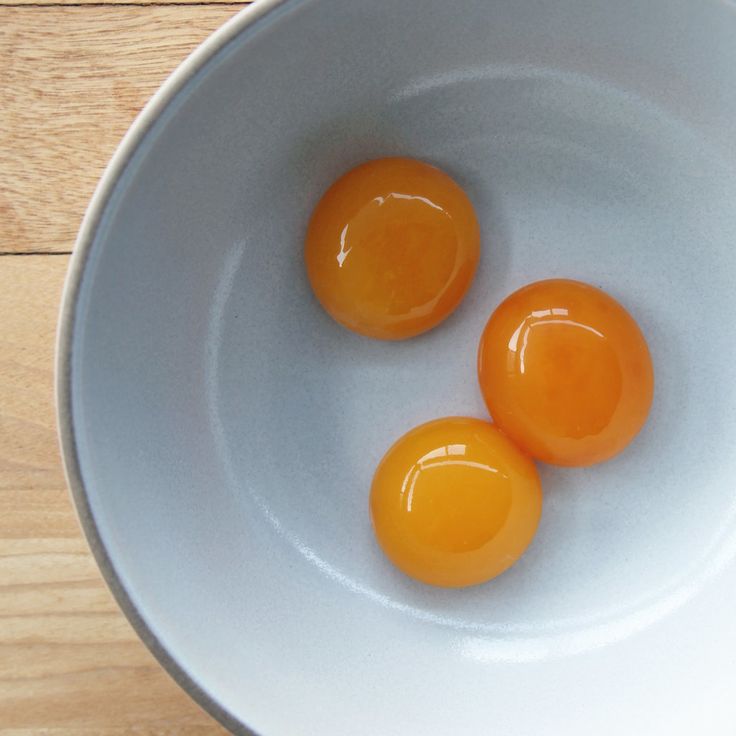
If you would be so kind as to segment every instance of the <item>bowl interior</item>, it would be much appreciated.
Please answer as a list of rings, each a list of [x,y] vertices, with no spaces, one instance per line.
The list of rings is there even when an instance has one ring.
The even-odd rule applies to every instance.
[[[274,6],[218,52],[178,92],[136,149],[106,203],[78,291],[71,347],[71,404],[78,462],[94,523],[117,576],[152,635],[213,703],[262,734],[353,734],[542,733],[564,724],[567,734],[730,732],[736,719],[735,613],[736,553],[736,396],[733,315],[736,310],[736,10],[729,2],[537,2],[292,0]],[[507,293],[527,282],[557,276],[585,280],[606,289],[630,310],[648,338],[658,383],[650,420],[632,447],[610,463],[587,469],[540,468],[546,501],[539,534],[520,563],[491,584],[461,591],[432,589],[394,571],[374,543],[366,499],[374,466],[393,440],[413,425],[443,415],[485,416],[475,374],[476,342],[491,311]],[[331,321],[311,295],[302,264],[302,238],[310,211],[325,188],[353,164],[384,155],[411,155],[443,167],[464,187],[476,206],[482,227],[482,263],[471,291],[455,315],[429,334],[401,343],[384,343],[355,336]]]

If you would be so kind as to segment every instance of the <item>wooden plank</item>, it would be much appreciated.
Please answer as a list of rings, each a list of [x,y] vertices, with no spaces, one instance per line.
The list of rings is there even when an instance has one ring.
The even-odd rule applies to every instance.
[[[204,39],[243,6],[234,4],[201,6],[65,7],[0,7],[0,209],[0,252],[70,252],[91,194],[110,156],[137,113],[175,67]]]
[[[227,5],[232,4],[232,0],[0,0],[0,6],[15,7],[65,7],[85,6],[98,7],[106,5],[130,6],[134,5],[143,6],[150,5],[154,6],[169,5],[179,6],[184,5]],[[249,4],[256,0],[243,0],[243,4]]]
[[[53,361],[56,318],[68,257],[62,256],[45,258],[7,256],[0,259],[0,313],[3,319],[0,334],[0,493],[21,491],[31,486],[45,492],[63,489],[64,483],[59,462],[55,425],[53,395]],[[5,517],[10,509],[2,506],[0,516],[4,537],[22,535],[23,527],[15,528]],[[64,536],[68,535],[71,527],[63,526]],[[55,536],[51,530],[45,530],[44,536]],[[44,509],[38,508],[40,518]]]
[[[63,256],[8,256],[0,258],[0,312],[4,326],[0,332],[0,735],[5,736],[66,736],[82,734],[101,736],[171,734],[222,734],[226,732],[185,695],[163,671],[140,642],[110,596],[81,535],[65,486],[56,440],[53,404],[53,351],[58,302],[69,257]]]

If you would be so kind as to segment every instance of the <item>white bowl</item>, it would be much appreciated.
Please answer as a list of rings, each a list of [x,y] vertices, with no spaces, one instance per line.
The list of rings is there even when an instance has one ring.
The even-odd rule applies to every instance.
[[[494,0],[262,0],[215,33],[165,84],[124,139],[91,205],[74,255],[62,315],[58,372],[60,427],[68,476],[82,520],[106,578],[143,639],[189,692],[234,731],[269,736],[502,734],[506,736],[736,733],[736,330],[736,5],[717,0]],[[477,341],[488,315],[501,298],[524,283],[559,275],[601,285],[633,313],[650,342],[658,385],[649,423],[628,451],[604,466],[575,470],[540,467],[546,500],[539,534],[521,562],[492,583],[462,591],[431,588],[407,579],[385,560],[373,538],[366,505],[372,471],[385,449],[410,426],[442,415],[485,415],[473,368]],[[363,339],[338,326],[317,306],[302,266],[302,238],[311,208],[333,179],[362,160],[387,155],[414,156],[439,165],[461,184],[477,206],[483,234],[482,264],[469,295],[454,316],[425,336],[398,344]]]

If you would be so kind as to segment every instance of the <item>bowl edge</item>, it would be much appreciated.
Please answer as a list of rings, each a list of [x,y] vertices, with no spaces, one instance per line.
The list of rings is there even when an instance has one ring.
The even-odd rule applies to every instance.
[[[120,608],[141,640],[168,674],[191,698],[230,732],[247,736],[259,736],[256,732],[238,719],[202,687],[172,656],[156,636],[139,612],[125,588],[105,547],[92,510],[82,476],[77,447],[72,412],[72,357],[77,308],[84,273],[101,220],[117,184],[127,165],[165,109],[171,104],[187,83],[201,70],[231,41],[248,28],[255,28],[281,6],[292,4],[296,0],[260,0],[242,9],[210,35],[180,63],[144,106],[123,137],[101,176],[83,218],[69,263],[62,293],[56,335],[54,390],[58,441],[67,485],[80,526],[105,581]]]

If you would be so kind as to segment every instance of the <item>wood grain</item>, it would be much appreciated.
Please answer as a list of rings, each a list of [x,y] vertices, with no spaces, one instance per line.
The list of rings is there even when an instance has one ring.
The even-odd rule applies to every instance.
[[[5,736],[116,736],[123,733],[141,736],[224,734],[224,730],[194,704],[166,675],[138,639],[111,598],[82,537],[65,487],[56,441],[52,391],[54,338],[59,297],[69,257],[41,255],[0,257],[0,490],[0,735]]]
[[[0,214],[0,253],[70,252],[81,220],[97,181],[119,141],[143,105],[175,67],[211,32],[243,7],[242,3],[198,6],[84,7],[0,7]]]
[[[232,0],[0,0],[0,7],[74,7],[79,6],[98,7],[104,5],[135,6],[152,6],[171,5],[175,6],[186,5],[227,5],[232,4]],[[255,0],[243,0],[243,4],[249,4]]]

